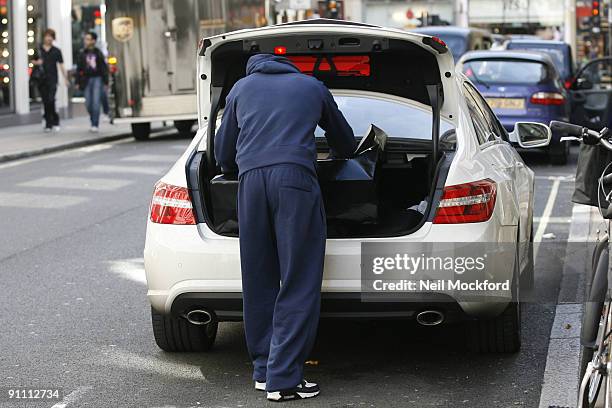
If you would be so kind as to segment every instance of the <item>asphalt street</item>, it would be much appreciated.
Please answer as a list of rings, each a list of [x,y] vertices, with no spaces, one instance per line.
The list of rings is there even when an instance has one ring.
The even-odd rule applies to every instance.
[[[0,300],[0,387],[59,387],[70,397],[56,407],[245,407],[272,406],[262,394],[253,390],[241,323],[222,323],[215,347],[209,353],[171,354],[160,351],[153,340],[143,267],[143,250],[146,218],[153,185],[183,151],[189,140],[167,135],[141,144],[130,140],[99,145],[0,165],[0,279],[3,291]],[[425,328],[399,321],[363,323],[337,322],[322,325],[306,376],[322,385],[321,397],[308,402],[291,402],[290,406],[329,407],[538,407],[539,399],[563,263],[564,248],[561,243],[539,251],[536,263],[536,288],[532,300],[523,309],[522,352],[512,355],[476,355],[465,352],[461,326]],[[552,190],[554,203],[545,233],[546,239],[560,243],[567,239],[572,211],[571,197],[577,149],[573,147],[572,159],[567,166],[550,166],[542,155],[531,154],[526,161],[537,174],[535,218],[539,222]],[[0,406],[52,407],[57,402],[15,403],[1,397]]]

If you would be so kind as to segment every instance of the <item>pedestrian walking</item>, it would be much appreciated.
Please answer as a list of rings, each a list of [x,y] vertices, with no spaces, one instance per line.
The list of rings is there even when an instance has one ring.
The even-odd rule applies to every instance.
[[[319,321],[321,289],[326,238],[326,217],[315,167],[317,157],[314,133],[317,124],[326,131],[327,141],[337,157],[348,158],[354,153],[356,142],[351,128],[337,106],[329,90],[318,79],[302,74],[287,58],[266,54],[251,56],[247,64],[247,76],[236,83],[228,94],[221,125],[215,137],[215,156],[224,174],[238,172],[238,217],[245,330],[247,345],[254,367],[253,379],[257,390],[267,390],[267,399],[275,401],[314,397],[319,394],[319,386],[303,379],[303,366],[313,345]]]
[[[90,131],[96,133],[99,129],[99,124],[100,112],[104,89],[108,84],[108,68],[102,51],[96,47],[97,35],[95,32],[90,32],[85,35],[84,44],[85,46],[79,53],[77,61],[77,88],[83,90],[85,98],[87,110],[89,114],[91,126]]]
[[[43,102],[45,126],[44,128],[45,132],[49,132],[53,130],[57,132],[60,130],[59,121],[59,116],[56,109],[55,99],[58,86],[58,67],[67,85],[69,81],[63,62],[63,57],[60,49],[53,45],[56,38],[56,32],[52,29],[48,28],[43,35],[43,43],[39,49],[35,51],[33,62],[34,66],[31,77],[35,80]]]

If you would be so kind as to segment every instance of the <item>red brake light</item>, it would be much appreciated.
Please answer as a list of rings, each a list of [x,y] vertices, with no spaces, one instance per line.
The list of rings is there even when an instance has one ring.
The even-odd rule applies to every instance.
[[[550,106],[557,106],[565,104],[565,97],[559,93],[539,92],[532,95],[530,101],[533,104],[543,105]]]
[[[564,84],[565,89],[569,90],[569,88],[570,90],[573,84],[573,80],[571,79],[569,79],[565,81]]]
[[[445,47],[447,47],[447,44],[440,38],[435,36],[431,38],[433,41]]]
[[[161,182],[158,182],[155,187],[150,209],[150,218],[152,222],[162,224],[195,225],[195,219],[192,208],[192,205],[187,188],[176,186]]]
[[[282,46],[278,46],[274,48],[274,54],[281,55],[282,55],[286,54],[287,50],[286,47]]]
[[[496,183],[490,179],[481,180],[469,183],[445,187],[435,216],[433,222],[435,224],[448,224],[471,223],[487,221],[491,216],[495,207],[496,195]]]
[[[337,76],[350,76],[354,77],[361,76],[370,76],[371,72],[370,65],[370,57],[366,55],[337,55],[330,58],[335,67]],[[313,75],[316,67],[317,72],[330,72],[332,68],[326,58],[319,56],[288,56],[292,63],[304,74]],[[316,62],[319,62],[318,67]]]

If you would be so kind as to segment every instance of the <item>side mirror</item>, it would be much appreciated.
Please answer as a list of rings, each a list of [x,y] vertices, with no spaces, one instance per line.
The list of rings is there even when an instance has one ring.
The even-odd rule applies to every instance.
[[[513,131],[510,135],[510,141],[516,143],[523,148],[538,148],[548,146],[550,143],[552,135],[551,129],[547,126],[543,124],[531,122],[517,122]]]

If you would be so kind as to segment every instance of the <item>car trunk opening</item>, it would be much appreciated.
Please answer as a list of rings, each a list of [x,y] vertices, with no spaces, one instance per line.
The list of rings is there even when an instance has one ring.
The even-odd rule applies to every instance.
[[[350,238],[406,235],[418,229],[424,222],[433,218],[436,201],[442,189],[454,147],[454,131],[447,123],[440,141],[431,135],[440,135],[440,109],[443,99],[438,63],[433,53],[411,42],[372,36],[343,36],[322,34],[316,35],[249,39],[224,43],[212,50],[210,87],[211,107],[208,118],[216,118],[223,107],[226,96],[235,82],[244,76],[247,59],[255,53],[264,52],[286,55],[304,73],[316,76],[331,89],[381,94],[414,101],[429,107],[427,135],[390,135],[384,146],[374,146],[375,158],[371,158],[367,177],[335,178],[337,163],[330,163],[327,157],[329,149],[324,138],[317,137],[318,173],[327,212],[329,238]],[[206,152],[196,152],[188,164],[188,181],[199,222],[205,222],[216,233],[228,236],[238,236],[236,209],[237,181],[221,174],[212,154],[214,146],[215,121],[209,120]],[[372,124],[377,125],[376,117],[371,117]],[[357,134],[358,140],[367,135]]]

